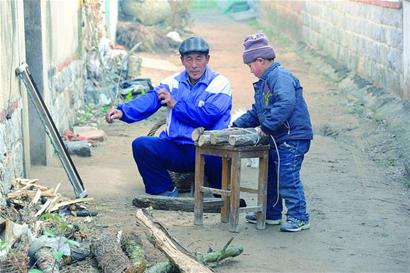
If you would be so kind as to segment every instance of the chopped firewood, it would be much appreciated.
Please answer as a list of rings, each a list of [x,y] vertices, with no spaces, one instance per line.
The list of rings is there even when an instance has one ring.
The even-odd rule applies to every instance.
[[[192,136],[192,140],[195,142],[197,142],[202,134],[203,134],[205,129],[203,127],[199,127],[195,129],[194,129],[191,136]]]
[[[190,197],[170,197],[154,195],[140,195],[133,199],[133,205],[140,208],[144,208],[151,207],[155,209],[162,210],[172,210],[192,212],[194,211],[194,199]],[[204,205],[204,212],[219,213],[220,209],[223,204],[223,200],[219,198],[204,198],[203,207]]]
[[[53,206],[56,206],[57,202],[61,199],[62,196],[60,194],[56,194],[58,195],[54,197],[51,201],[49,205],[46,210],[46,212],[51,212],[51,209],[55,207]]]
[[[80,198],[73,200],[71,200],[63,202],[57,204],[52,208],[48,211],[52,212],[57,210],[61,207],[77,203],[84,202],[88,202],[94,200],[94,198],[92,197],[88,198]]]
[[[161,250],[179,270],[182,273],[188,272],[197,273],[209,273],[213,271],[199,262],[197,260],[191,253],[182,246],[174,239],[171,236],[163,225],[156,221],[143,210],[139,208],[136,214],[137,221],[147,229],[149,234],[149,238],[153,244],[155,246]]]
[[[36,217],[40,215],[47,209],[51,202],[51,200],[47,200],[37,213],[35,214],[35,218]]]
[[[257,145],[259,142],[261,138],[260,137],[256,132],[254,134],[238,135],[231,135],[228,140],[229,144],[233,146],[248,146]]]
[[[202,147],[202,146],[211,144],[210,135],[204,134],[200,136],[197,143],[198,146]]]
[[[41,196],[42,193],[40,189],[39,188],[36,192],[36,193],[33,198],[31,202],[29,203],[32,204],[36,204],[39,200]]]

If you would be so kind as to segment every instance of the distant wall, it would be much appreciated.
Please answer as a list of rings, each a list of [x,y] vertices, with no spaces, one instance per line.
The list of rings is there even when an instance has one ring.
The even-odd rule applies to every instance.
[[[403,10],[401,1],[363,0],[355,1],[260,1],[261,23],[267,27],[272,26],[276,31],[280,31],[296,40],[302,41],[323,53],[330,56],[351,70],[392,94],[410,99],[409,93],[404,91],[405,81],[403,75],[404,71],[403,60]],[[406,0],[405,5],[409,4]]]
[[[24,26],[23,11],[23,1],[0,1],[0,95],[0,205],[4,204],[4,196],[10,189],[12,178],[24,176],[24,140],[23,136],[24,118],[27,114],[23,108],[26,99],[24,95],[24,90],[15,74],[15,70],[25,59]]]

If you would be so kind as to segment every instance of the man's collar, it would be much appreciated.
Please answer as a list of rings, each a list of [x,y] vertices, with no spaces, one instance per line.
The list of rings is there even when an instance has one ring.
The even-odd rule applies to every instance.
[[[207,66],[203,74],[199,80],[199,81],[194,84],[202,83],[206,85],[209,85],[209,83],[212,79],[211,78],[211,74],[213,73],[210,73],[211,71],[208,66]],[[177,79],[179,82],[183,82],[187,84],[189,86],[190,84],[189,79],[189,75],[185,69],[183,72],[181,72]]]

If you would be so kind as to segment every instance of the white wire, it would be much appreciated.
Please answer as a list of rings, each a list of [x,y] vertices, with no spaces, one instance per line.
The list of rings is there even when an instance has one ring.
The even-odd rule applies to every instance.
[[[276,185],[277,189],[277,197],[275,202],[273,206],[271,207],[275,207],[279,201],[279,194],[280,176],[280,157],[277,145],[275,140],[273,136],[272,135],[270,136],[273,141],[277,155],[278,160],[277,169],[277,181]]]

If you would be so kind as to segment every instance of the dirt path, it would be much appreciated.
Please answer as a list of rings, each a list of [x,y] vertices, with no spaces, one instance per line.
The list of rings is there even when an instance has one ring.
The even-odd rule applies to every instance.
[[[311,230],[293,234],[280,232],[278,227],[269,226],[263,231],[256,231],[253,225],[245,223],[241,216],[240,234],[228,233],[228,225],[219,223],[219,215],[207,214],[203,227],[193,226],[193,213],[170,212],[156,211],[153,215],[165,224],[179,241],[193,251],[206,251],[209,247],[220,248],[231,236],[235,237],[234,243],[242,245],[245,250],[241,256],[217,268],[216,272],[410,272],[409,190],[381,164],[383,157],[379,154],[376,161],[369,156],[368,148],[377,146],[369,135],[379,130],[371,121],[359,118],[352,114],[339,90],[321,77],[293,53],[285,48],[276,48],[279,61],[300,78],[311,113],[316,134],[303,168],[303,177],[311,218]],[[134,214],[136,209],[131,206],[132,197],[143,192],[142,183],[131,156],[130,147],[133,138],[148,132],[149,121],[130,125],[118,123],[102,128],[108,133],[108,139],[104,144],[94,149],[92,158],[75,158],[75,162],[91,196],[96,197],[101,214],[93,220],[118,229],[135,228]],[[208,40],[211,46],[211,67],[231,80],[235,109],[247,107],[252,103],[251,83],[255,80],[241,60],[242,42],[244,36],[255,31],[251,27],[222,16],[205,16],[196,21],[193,31]],[[42,181],[56,181],[65,175],[60,169],[50,168],[46,170],[39,168],[34,169],[33,176],[40,177]],[[143,69],[143,77],[151,77],[155,84],[171,72]],[[245,184],[254,184],[257,170],[244,167],[242,177]],[[145,54],[144,56],[159,58],[179,65],[178,56]],[[66,190],[70,193],[70,189],[66,184]]]

